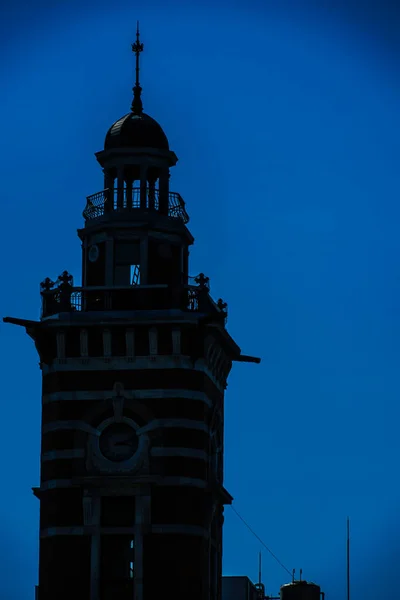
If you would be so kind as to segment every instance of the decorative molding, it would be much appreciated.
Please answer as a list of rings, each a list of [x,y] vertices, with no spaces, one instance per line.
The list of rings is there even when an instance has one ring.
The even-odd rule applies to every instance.
[[[209,428],[204,422],[187,419],[156,419],[137,430],[138,435],[159,429],[168,428],[180,428],[198,430],[203,431],[207,433],[209,432]]]
[[[80,430],[90,434],[96,437],[100,436],[100,432],[95,428],[83,421],[77,421],[67,420],[63,421],[59,420],[61,421],[56,421],[43,425],[42,430],[42,434],[44,434],[60,430]]]
[[[167,524],[163,525],[152,525],[151,530],[152,534],[178,534],[191,535],[209,538],[209,531],[205,528],[198,526],[189,525],[171,524]]]
[[[208,484],[206,481],[201,479],[175,476],[165,476],[167,477],[157,478],[157,486],[177,486],[206,488]],[[54,479],[43,482],[39,489],[39,493],[45,492],[48,490],[56,489],[79,488],[85,481],[91,483],[92,477],[82,478],[82,481],[70,479]],[[132,477],[130,483],[133,487],[125,494],[121,494],[119,491],[117,495],[129,495],[140,494],[140,489],[139,487],[142,483],[142,477],[137,475]],[[105,491],[109,492],[108,483],[104,480],[104,485]],[[105,478],[102,475],[102,480]]]
[[[180,524],[163,524],[159,525],[151,525],[151,532],[155,534],[179,534],[199,536],[208,538],[210,534],[208,530],[199,526],[186,525]],[[92,534],[92,527],[89,525],[85,526],[57,527],[40,529],[40,538],[46,538],[60,535],[77,536],[88,535]],[[100,535],[124,535],[135,534],[135,526],[131,527],[100,527],[99,530]]]
[[[41,461],[46,462],[55,460],[68,459],[85,458],[85,449],[64,449],[62,450],[58,450],[46,452],[41,455]]]
[[[192,390],[178,389],[157,389],[129,390],[124,390],[124,396],[127,400],[132,399],[142,400],[151,399],[157,399],[164,398],[165,400],[179,398],[187,399],[189,401],[200,401],[204,403],[210,408],[213,404],[205,392]],[[115,392],[111,390],[90,391],[84,390],[78,390],[70,392],[56,392],[42,395],[42,401],[44,405],[52,402],[82,401],[103,400],[113,397]]]
[[[41,539],[60,535],[64,536],[66,535],[70,536],[77,535],[81,536],[89,532],[84,530],[86,529],[80,525],[75,527],[55,527],[43,529],[40,530],[40,537]]]
[[[182,457],[193,458],[208,461],[208,455],[205,451],[197,449],[178,447],[153,447],[150,452],[150,455],[156,457]]]
[[[40,529],[40,538],[52,537],[60,535],[64,536],[66,535],[70,536],[77,535],[81,536],[84,535],[93,535],[93,527],[92,525],[85,526],[57,527]],[[100,535],[119,535],[130,534],[134,535],[135,531],[135,527],[96,527],[96,529]]]
[[[193,366],[192,358],[185,356],[172,356],[159,355],[150,357],[135,357],[134,363],[126,357],[95,357],[91,358],[88,364],[82,364],[81,359],[72,358],[63,360],[62,362],[55,361],[50,365],[43,365],[43,375],[63,371],[94,371],[117,370],[127,370],[131,371],[138,370],[175,369],[181,369],[205,373],[214,384],[219,391],[223,393],[224,388],[214,375],[203,359],[199,358]]]
[[[206,488],[208,484],[205,480],[197,478],[182,477],[176,476],[167,476],[162,478],[158,485],[171,486],[184,486],[193,487]]]
[[[44,492],[48,490],[57,489],[62,489],[74,487],[80,487],[74,483],[72,479],[66,479],[54,479],[45,481],[41,483],[40,489],[40,493]]]
[[[92,233],[88,234],[86,238],[86,242],[88,246],[106,241],[108,238],[108,232],[102,232],[93,234]]]
[[[135,533],[135,529],[134,525],[130,527],[100,527],[100,533],[106,535],[112,535],[133,534]]]

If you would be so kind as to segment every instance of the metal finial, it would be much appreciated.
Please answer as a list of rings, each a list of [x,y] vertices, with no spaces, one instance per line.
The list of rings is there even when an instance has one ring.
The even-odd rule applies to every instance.
[[[141,97],[141,93],[142,89],[139,82],[139,61],[140,53],[143,51],[144,47],[143,43],[140,43],[139,20],[137,23],[136,42],[131,45],[132,51],[136,56],[136,78],[135,85],[133,89],[133,95],[134,95],[131,107],[132,112],[136,115],[141,115],[143,112],[143,107]]]

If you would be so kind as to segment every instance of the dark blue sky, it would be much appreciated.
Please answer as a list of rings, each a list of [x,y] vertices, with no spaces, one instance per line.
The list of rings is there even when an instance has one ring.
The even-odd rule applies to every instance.
[[[203,270],[211,279],[213,295],[229,302],[229,330],[245,353],[262,356],[262,365],[235,365],[226,395],[226,487],[234,495],[236,508],[288,568],[303,568],[304,577],[317,581],[331,599],[345,598],[345,516],[352,517],[352,600],[373,600],[397,583],[396,566],[399,555],[399,364],[400,354],[399,199],[400,120],[399,47],[395,35],[400,23],[395,3],[349,3],[275,2],[168,4],[146,3],[146,8],[122,1],[106,2],[34,4],[15,0],[1,26],[2,61],[0,68],[2,135],[1,147],[3,292],[0,301],[0,315],[39,318],[39,282],[68,268],[79,284],[81,261],[76,229],[81,226],[85,196],[102,189],[102,174],[92,154],[101,149],[108,126],[130,109],[133,68],[130,46],[139,17],[145,46],[142,75],[144,109],[161,123],[179,160],[170,184],[186,201],[196,242],[192,253],[191,275]],[[38,502],[29,490],[39,482],[40,422],[40,373],[34,345],[22,330],[1,324],[0,356],[3,378],[2,476],[0,553],[3,557],[0,597],[9,600],[32,597],[37,575]],[[259,545],[230,509],[226,510],[224,574],[246,574],[256,580]],[[288,577],[267,553],[263,558],[267,592],[275,594]]]

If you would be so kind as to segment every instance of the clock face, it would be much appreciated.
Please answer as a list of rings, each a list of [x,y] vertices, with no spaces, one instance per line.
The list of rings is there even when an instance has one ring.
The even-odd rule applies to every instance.
[[[88,253],[89,261],[92,262],[96,262],[99,256],[99,249],[97,245],[92,245],[89,249],[89,255]]]
[[[104,457],[111,461],[116,462],[126,461],[134,455],[138,446],[138,441],[136,433],[134,429],[125,423],[113,423],[104,429],[100,437],[100,450]]]

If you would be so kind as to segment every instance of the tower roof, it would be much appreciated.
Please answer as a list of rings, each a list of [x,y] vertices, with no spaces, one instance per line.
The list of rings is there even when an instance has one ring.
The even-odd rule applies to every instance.
[[[137,115],[131,112],[116,121],[107,132],[104,145],[105,150],[115,148],[144,147],[162,150],[169,150],[169,145],[168,140],[161,126],[151,117],[144,113]]]
[[[141,96],[142,89],[139,82],[139,57],[145,46],[140,42],[139,23],[137,23],[136,41],[132,46],[132,50],[136,58],[136,77],[135,84],[133,88],[133,99],[131,107],[131,112],[118,119],[110,128],[107,133],[104,146],[105,150],[116,148],[143,147],[152,148],[160,150],[169,150],[169,145],[167,137],[159,124],[151,117],[143,112],[143,108]]]

